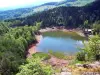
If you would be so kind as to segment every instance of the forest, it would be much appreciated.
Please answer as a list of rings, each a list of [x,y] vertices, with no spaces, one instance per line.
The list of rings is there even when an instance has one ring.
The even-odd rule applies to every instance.
[[[62,0],[59,2],[54,2],[50,1],[49,3],[42,3],[42,4],[38,6],[34,6],[33,3],[30,7],[28,4],[28,7],[21,8],[15,9],[17,8],[13,9],[9,9],[11,10],[7,9],[7,11],[5,7],[5,9],[0,9],[0,20],[13,19],[23,17],[30,16],[35,13],[45,11],[46,10],[47,12],[47,10],[62,6],[67,6],[65,7],[74,6],[79,6],[80,7],[85,5],[94,1],[95,0],[87,0],[89,1],[85,0],[81,0],[83,1],[77,0]]]
[[[14,24],[13,26],[19,26],[30,25],[34,25],[34,22],[42,22],[42,23],[41,27],[45,27],[60,26],[65,26],[67,28],[72,28],[83,27],[84,22],[85,22],[87,19],[89,23],[89,27],[91,27],[91,24],[95,23],[94,22],[99,20],[100,18],[100,14],[99,16],[100,10],[100,1],[98,0],[96,0],[96,1],[92,3],[82,7],[59,7],[46,11],[34,14],[28,17],[22,18],[16,18],[16,20],[22,21],[18,24]],[[8,20],[5,21],[12,21],[15,19],[10,20],[12,19]]]
[[[26,63],[26,57],[28,46],[32,43],[33,43],[37,42],[35,38],[35,34],[34,32],[38,30],[38,25],[39,25],[37,22],[36,26],[28,26],[20,27],[12,28],[10,27],[11,23],[7,22],[0,22],[0,74],[3,75],[13,75],[18,72],[18,69],[19,65]]]

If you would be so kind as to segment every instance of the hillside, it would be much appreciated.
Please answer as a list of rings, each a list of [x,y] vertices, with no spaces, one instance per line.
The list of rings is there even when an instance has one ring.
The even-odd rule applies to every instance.
[[[65,1],[57,2],[52,2],[43,4],[43,5],[31,7],[29,8],[22,8],[14,10],[2,11],[0,11],[0,20],[11,19],[22,17],[30,16],[31,15],[38,12],[44,11],[58,7],[63,6],[68,6],[66,7],[71,6],[80,6],[78,7],[83,6],[94,1],[95,0],[87,0],[89,1],[85,0],[63,0]]]
[[[78,7],[63,7],[65,6],[55,8],[50,10],[35,14],[25,18],[17,18],[17,20],[21,20],[22,22],[19,24],[17,25],[34,25],[34,24],[37,20],[38,22],[42,21],[42,27],[53,26],[62,26],[74,28],[75,27],[81,27],[79,26],[83,27],[82,26],[87,19],[90,25],[95,22],[95,21],[100,20],[100,14],[99,16],[100,10],[100,1],[96,1],[92,3],[87,5],[88,6]],[[14,26],[18,26],[16,25],[18,24],[14,25]]]

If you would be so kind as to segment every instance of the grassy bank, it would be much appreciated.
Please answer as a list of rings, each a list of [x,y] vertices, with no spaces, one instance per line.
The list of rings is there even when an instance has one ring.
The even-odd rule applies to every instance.
[[[82,30],[77,28],[75,29],[70,29],[60,28],[60,29],[56,27],[52,28],[47,28],[38,30],[41,32],[41,33],[54,31],[61,31],[65,32],[70,33],[72,32],[73,34],[73,32],[79,35],[83,37],[85,37],[85,36]]]

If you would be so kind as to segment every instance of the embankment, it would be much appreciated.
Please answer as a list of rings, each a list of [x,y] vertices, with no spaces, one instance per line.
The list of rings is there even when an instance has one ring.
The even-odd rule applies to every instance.
[[[27,57],[31,57],[32,55],[33,54],[39,51],[36,49],[37,45],[40,41],[42,39],[42,35],[35,35],[37,42],[38,43],[31,44],[28,49],[28,52]]]

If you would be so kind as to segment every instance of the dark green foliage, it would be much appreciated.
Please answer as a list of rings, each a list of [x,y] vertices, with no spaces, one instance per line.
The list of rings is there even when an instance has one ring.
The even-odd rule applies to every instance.
[[[76,56],[76,59],[80,61],[85,61],[85,54],[86,56],[85,52],[78,52]]]
[[[0,35],[1,35],[8,32],[9,30],[8,26],[12,23],[8,22],[0,22]]]
[[[77,58],[79,60],[85,61],[83,60],[90,61],[95,61],[100,60],[100,37],[96,35],[97,36],[95,36],[91,38],[90,38],[88,42],[84,43],[84,48],[83,48],[81,53],[78,53]]]
[[[99,34],[100,36],[100,21],[98,21],[94,23],[93,26],[94,32],[95,34]]]
[[[27,26],[21,27],[11,28],[6,25],[7,24],[3,24],[0,26],[3,26],[1,30],[2,37],[1,35],[0,38],[0,74],[3,75],[14,75],[18,72],[18,68],[21,64],[25,63],[25,58],[28,47],[29,44],[30,46],[30,44],[35,42],[33,41],[36,41],[34,32],[38,30],[38,26],[40,25],[34,26]]]
[[[90,24],[89,26],[89,21],[87,20],[85,21],[84,22],[83,26],[84,30],[87,29],[91,28]]]
[[[14,75],[17,71],[18,73],[18,68],[21,64],[22,63],[26,61],[18,56],[17,57],[17,53],[16,55],[9,51],[6,52],[3,52],[0,58],[0,74],[3,75]]]
[[[33,58],[35,57],[33,56],[32,58],[28,58],[27,61],[28,63],[24,65],[21,65],[20,68],[20,72],[15,75],[52,75],[53,71],[51,66],[49,65],[47,65],[42,62],[42,58],[38,57]]]
[[[60,2],[52,2],[46,3],[41,5],[28,8],[23,8],[12,10],[4,11],[0,11],[0,20],[11,19],[23,17],[29,16],[35,13],[49,10],[50,9],[62,6],[67,6],[65,7],[74,6],[83,6],[94,1],[95,0],[87,0],[89,1],[82,0],[84,1],[76,0],[64,0],[63,2],[63,0]]]
[[[41,27],[45,27],[60,26],[65,26],[66,28],[70,28],[83,27],[83,24],[87,24],[83,22],[88,21],[89,26],[87,27],[91,27],[91,24],[98,20],[100,20],[100,14],[99,16],[100,10],[100,1],[96,1],[86,6],[82,7],[63,7],[65,6],[55,8],[50,10],[38,13],[35,14],[24,18],[17,18],[17,20],[22,20],[23,22],[18,25],[22,25],[20,26],[25,25],[32,25],[36,22],[42,22],[42,23]]]

